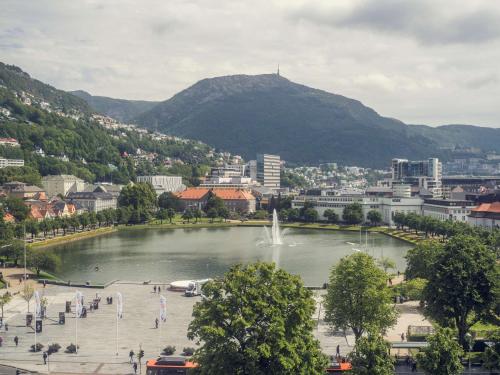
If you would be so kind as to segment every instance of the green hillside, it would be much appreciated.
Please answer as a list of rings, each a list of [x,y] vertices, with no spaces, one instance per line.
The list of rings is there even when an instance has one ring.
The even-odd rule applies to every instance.
[[[19,141],[21,147],[0,147],[0,156],[11,158],[24,158],[25,168],[0,168],[0,184],[8,181],[19,180],[38,184],[41,176],[52,174],[73,174],[89,182],[102,181],[124,183],[134,180],[136,175],[157,173],[182,175],[189,185],[211,161],[206,156],[211,149],[207,145],[192,141],[159,140],[132,130],[108,130],[90,119],[90,110],[85,101],[32,79],[18,68],[0,64],[0,73],[2,84],[0,91],[0,108],[5,112],[0,114],[0,137],[12,137]],[[142,153],[156,153],[155,160],[151,161],[133,158],[139,148]],[[163,161],[169,158],[180,161],[169,168],[163,167]],[[30,104],[22,103],[21,92],[31,99]],[[43,155],[36,150],[43,150]]]
[[[150,101],[116,99],[102,96],[94,96],[82,90],[69,92],[72,94],[86,101],[91,108],[97,112],[106,115],[122,122],[128,123],[137,116],[153,108],[158,103]]]

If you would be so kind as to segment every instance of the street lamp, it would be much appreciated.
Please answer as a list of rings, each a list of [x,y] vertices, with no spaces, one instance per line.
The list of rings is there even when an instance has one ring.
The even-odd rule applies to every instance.
[[[470,333],[466,333],[465,338],[467,342],[469,350],[468,363],[468,372],[470,375],[471,371],[471,354],[473,342],[473,338],[471,334]]]

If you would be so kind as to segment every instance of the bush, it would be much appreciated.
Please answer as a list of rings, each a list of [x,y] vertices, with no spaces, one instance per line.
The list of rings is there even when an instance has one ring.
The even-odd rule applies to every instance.
[[[77,347],[73,344],[72,343],[68,346],[67,347],[65,352],[68,353],[76,353]],[[78,347],[79,349],[79,346]]]
[[[409,280],[404,283],[403,283],[402,287],[403,291],[403,295],[407,297],[411,300],[422,300],[422,293],[426,284],[427,284],[427,280],[420,278],[414,278],[416,279]]]
[[[167,355],[173,355],[175,353],[176,349],[176,347],[174,346],[169,346],[171,345],[167,346],[163,349],[162,354]]]
[[[44,345],[40,344],[42,343],[37,343],[35,349],[35,344],[31,345],[31,347],[30,351],[33,352],[38,352],[42,350],[44,346]]]
[[[48,349],[48,353],[49,355],[54,353],[58,352],[61,347],[58,343],[54,343],[54,344],[49,345]]]
[[[183,353],[181,353],[185,356],[192,356],[194,354],[195,350],[194,348],[190,347],[187,347],[183,348]]]

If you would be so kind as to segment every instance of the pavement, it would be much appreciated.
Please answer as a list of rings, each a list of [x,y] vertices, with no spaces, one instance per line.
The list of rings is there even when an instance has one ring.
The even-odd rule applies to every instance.
[[[76,288],[63,286],[52,286],[39,290],[48,301],[47,318],[43,320],[43,331],[35,336],[33,328],[25,326],[25,315],[28,309],[27,303],[18,295],[6,306],[4,322],[8,324],[8,331],[3,327],[0,331],[4,343],[0,350],[0,364],[19,367],[33,372],[67,374],[132,374],[133,370],[128,356],[131,349],[136,353],[142,348],[146,354],[142,362],[142,372],[145,372],[144,365],[146,360],[155,358],[166,345],[174,345],[177,350],[175,354],[180,355],[184,347],[196,347],[196,343],[187,339],[187,332],[191,317],[194,303],[200,300],[200,297],[184,297],[182,293],[167,291],[163,284],[161,294],[167,298],[167,318],[165,323],[160,323],[160,328],[156,329],[154,322],[159,315],[159,294],[153,292],[153,284],[147,285],[120,282],[111,285],[104,289],[78,289],[84,294],[85,306],[98,294],[101,298],[98,310],[88,311],[87,318],[74,318],[74,299]],[[318,310],[313,318],[320,318],[314,333],[319,340],[325,353],[333,355],[339,344],[342,356],[351,351],[354,340],[352,336],[345,337],[341,332],[332,332],[323,320],[324,310],[321,303],[323,291],[315,291]],[[57,343],[62,347],[59,352],[50,356],[48,364],[44,365],[41,352],[34,353],[29,351],[31,345],[35,344],[35,339],[47,349],[49,344]],[[66,323],[62,325],[58,324],[58,313],[64,311],[66,301],[72,301],[72,313],[66,314]],[[116,309],[117,291],[123,294],[123,319],[116,320]],[[69,354],[64,352],[68,345],[77,342],[79,347],[78,354]],[[105,304],[108,296],[113,296],[113,305]],[[16,335],[19,339],[19,344],[16,348],[13,340]],[[30,304],[30,312],[34,309],[33,299]]]

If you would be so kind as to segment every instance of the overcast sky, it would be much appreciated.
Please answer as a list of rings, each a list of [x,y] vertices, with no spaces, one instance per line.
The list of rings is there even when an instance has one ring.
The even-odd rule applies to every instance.
[[[279,62],[282,75],[295,82],[358,99],[381,114],[410,123],[442,124],[461,123],[500,127],[500,1],[490,0],[251,0],[100,0],[0,0],[0,61],[21,66],[34,77],[65,90],[83,89],[93,94],[130,99],[163,100],[203,78],[235,74],[258,74],[275,72]]]

